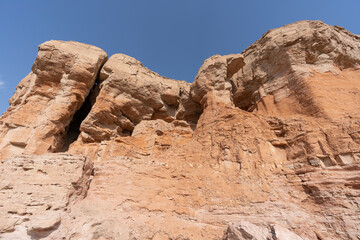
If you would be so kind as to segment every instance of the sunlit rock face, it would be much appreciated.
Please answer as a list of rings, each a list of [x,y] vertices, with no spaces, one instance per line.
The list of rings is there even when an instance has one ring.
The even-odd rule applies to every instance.
[[[340,27],[333,27],[318,21],[302,21],[276,29],[270,30],[257,41],[243,52],[246,65],[232,79],[234,87],[233,94],[235,105],[243,109],[265,114],[280,116],[288,116],[294,114],[301,114],[311,116],[316,116],[335,120],[347,114],[355,115],[359,113],[359,108],[353,107],[358,102],[360,85],[358,80],[360,67],[360,38]]]
[[[138,60],[122,54],[115,54],[106,62],[101,71],[99,85],[97,89],[98,95],[92,108],[88,116],[81,124],[81,139],[87,142],[92,142],[112,139],[122,135],[130,135],[137,124],[144,120],[152,120],[161,119],[167,122],[171,122],[175,120],[183,120],[195,125],[201,112],[200,106],[189,97],[189,90],[190,84],[184,81],[177,81],[163,77],[152,71],[144,67]]]
[[[102,50],[93,46],[75,42],[49,41],[40,45],[37,57],[32,68],[32,72],[21,81],[17,87],[15,93],[9,101],[10,105],[8,111],[4,113],[0,120],[1,127],[0,138],[1,156],[4,158],[13,154],[25,152],[39,154],[57,151],[62,148],[66,140],[64,136],[66,135],[67,128],[72,120],[75,113],[81,107],[93,86],[100,69],[107,59],[107,54]]]
[[[360,84],[360,37],[338,27],[333,27],[318,21],[300,21],[268,32],[241,54],[216,55],[205,60],[192,84],[165,78],[143,66],[139,61],[123,54],[116,54],[107,59],[106,53],[100,49],[89,45],[72,42],[50,41],[41,45],[31,73],[19,83],[8,110],[0,119],[0,239],[146,239],[150,240],[221,239],[227,240],[250,239],[359,239],[360,225]]]

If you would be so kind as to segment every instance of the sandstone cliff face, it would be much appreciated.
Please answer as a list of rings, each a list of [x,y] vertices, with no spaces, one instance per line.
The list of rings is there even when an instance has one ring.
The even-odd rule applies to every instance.
[[[244,59],[241,54],[233,55],[222,56],[216,55],[209,58],[205,60],[198,73],[191,87],[192,98],[196,101],[201,103],[203,107],[214,104],[214,102],[220,102],[230,104],[232,105],[232,98],[231,94],[232,90],[232,86],[230,80],[231,77],[244,66]]]
[[[101,67],[107,59],[107,54],[99,48],[85,44],[73,42],[49,41],[40,45],[38,55],[32,68],[32,72],[20,82],[14,95],[9,101],[10,107],[6,113],[0,119],[1,128],[0,137],[1,157],[4,158],[10,156],[14,153],[26,152],[39,154],[43,153],[56,151],[62,147],[67,129],[76,111],[81,107],[94,84],[99,71]]]
[[[9,109],[1,118],[0,153],[0,238],[5,239],[205,239],[360,239],[360,121],[359,117],[360,85],[360,37],[338,27],[333,27],[317,21],[303,21],[270,31],[241,54],[217,55],[205,60],[192,84],[162,77],[146,68],[138,60],[122,54],[115,54],[106,61],[106,54],[100,49],[80,43],[53,41],[42,44],[31,74],[19,83]]]
[[[234,86],[233,95],[235,105],[242,109],[273,115],[287,116],[293,114],[301,114],[326,118],[337,119],[345,113],[358,114],[358,108],[349,107],[358,101],[359,84],[357,80],[359,76],[360,60],[360,37],[338,27],[332,27],[319,21],[304,21],[288,25],[282,28],[270,30],[260,39],[243,52],[245,59],[245,66],[235,76],[232,80]],[[337,93],[330,99],[329,92]],[[345,107],[343,102],[350,103]]]
[[[150,120],[161,119],[168,122],[176,120],[186,120],[195,124],[201,112],[201,107],[189,98],[189,90],[190,84],[183,81],[178,81],[162,77],[146,68],[138,60],[122,54],[114,54],[106,63],[103,67],[100,73],[100,84],[97,90],[99,92],[94,104],[87,118],[83,121],[80,129],[82,140],[89,142],[113,139],[120,135],[130,135],[136,125],[145,120]]]

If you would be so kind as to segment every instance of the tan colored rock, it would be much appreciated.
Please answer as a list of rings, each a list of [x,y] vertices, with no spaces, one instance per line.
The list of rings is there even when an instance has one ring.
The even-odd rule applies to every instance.
[[[10,105],[9,110],[0,118],[0,144],[1,152],[0,157],[2,158],[23,152],[39,154],[49,152],[57,151],[63,146],[67,129],[76,111],[81,107],[94,84],[98,73],[102,65],[106,60],[107,56],[105,52],[98,48],[90,45],[75,42],[49,41],[40,45],[38,55],[32,68],[32,72],[20,82],[14,95],[9,101]]]
[[[27,239],[40,238],[51,236],[51,239],[56,239],[57,234],[51,235],[59,226],[67,208],[79,200],[86,196],[91,174],[93,167],[92,163],[82,156],[74,156],[67,154],[49,154],[41,156],[25,155],[19,155],[1,162],[0,167],[0,232],[2,239]]]
[[[108,140],[124,135],[130,135],[136,125],[145,120],[162,119],[169,122],[176,120],[185,120],[195,124],[201,112],[201,108],[197,103],[193,102],[189,96],[189,90],[190,84],[183,81],[178,81],[166,78],[159,75],[144,67],[138,60],[122,54],[114,54],[106,63],[102,69],[100,75],[100,79],[99,92],[95,102],[89,114],[81,126],[81,134],[82,140],[88,142]]]
[[[302,114],[330,118],[334,120],[345,117],[348,113],[354,116],[360,113],[358,101],[360,88],[358,80],[360,76],[360,37],[349,32],[339,27],[333,27],[320,21],[301,21],[276,29],[270,30],[243,52],[245,65],[242,69],[235,74],[231,80],[233,87],[233,97],[235,105],[242,109],[275,116],[287,116],[295,114]]]
[[[203,64],[199,70],[197,75],[191,87],[191,94],[193,99],[198,102],[205,106],[209,105],[212,101],[223,102],[227,104],[232,104],[232,86],[230,81],[230,78],[244,66],[244,60],[242,54],[233,54],[224,56],[217,55],[213,56],[205,60]]]
[[[245,221],[238,224],[230,224],[228,228],[227,233],[226,240],[244,240],[248,239],[253,240],[265,240],[272,239],[272,237],[269,231],[266,227],[260,227]]]
[[[279,240],[303,240],[305,239],[301,237],[291,231],[286,228],[283,227],[279,225],[272,225],[271,227],[271,231],[274,239]]]
[[[268,224],[268,226],[262,226],[262,227],[252,224],[249,222],[244,221],[237,224],[230,224],[228,228],[227,233],[226,240],[284,240],[303,240],[307,239],[299,236],[288,229],[283,227],[279,225],[274,225]]]
[[[181,120],[175,120],[172,122],[167,122],[158,118],[157,120],[145,120],[136,125],[132,134],[132,136],[119,136],[113,140],[106,140],[99,143],[89,143],[85,144],[81,141],[77,141],[71,145],[68,151],[73,154],[79,155],[83,154],[87,156],[95,162],[101,162],[106,161],[118,156],[124,156],[137,158],[141,158],[145,156],[155,156],[162,155],[164,150],[169,149],[170,151],[174,147],[179,147],[183,146],[189,142],[193,135],[193,130],[192,126],[188,124],[188,122]]]
[[[66,149],[66,154],[53,154],[42,156],[22,156],[3,160],[0,187],[0,237],[7,239],[147,239],[212,240],[219,239],[360,239],[360,187],[360,120],[358,112],[358,63],[359,37],[344,30],[315,21],[303,21],[272,30],[251,46],[242,55],[214,56],[205,61],[192,85],[162,77],[143,67],[137,60],[121,54],[114,55],[102,68],[99,85],[92,91],[88,105],[89,114],[81,124],[81,129],[69,127],[69,135],[81,132],[80,137]],[[16,133],[11,139],[12,146],[17,146],[20,153],[28,146],[25,134]],[[73,117],[79,126],[86,110],[75,113],[83,116]],[[28,84],[26,79],[19,86],[25,93]],[[95,163],[92,169],[86,162],[85,157]],[[6,146],[0,150],[2,154],[8,150]],[[3,120],[10,116],[11,111],[3,116]],[[57,77],[57,67],[51,77]]]
[[[250,114],[235,108],[227,109],[217,109],[209,106],[201,116],[193,137],[191,133],[186,143],[178,144],[168,143],[167,137],[173,141],[179,138],[186,127],[174,127],[162,120],[143,121],[137,125],[131,137],[124,137],[113,143],[104,141],[100,144],[110,144],[100,152],[100,158],[96,159],[96,165],[93,178],[86,198],[73,207],[72,216],[77,219],[68,224],[68,231],[77,232],[78,236],[88,236],[92,238],[96,232],[103,232],[110,218],[115,223],[122,223],[121,227],[108,228],[106,234],[112,238],[132,236],[136,239],[151,239],[156,236],[166,235],[171,239],[221,239],[226,231],[228,221],[237,221],[244,220],[244,215],[259,211],[261,221],[283,221],[281,213],[291,215],[295,208],[285,204],[290,196],[282,192],[278,194],[285,199],[272,203],[267,200],[271,195],[271,182],[268,178],[286,159],[285,150],[273,147],[266,139],[275,137],[271,130],[261,127],[267,124]],[[161,144],[162,148],[151,147],[155,151],[143,153],[143,145],[138,143],[141,136],[145,138],[144,142],[150,142],[151,137],[155,136],[155,143]],[[303,214],[299,219],[312,222],[311,217],[305,210],[296,209]],[[84,229],[80,227],[89,222],[94,226]],[[127,150],[130,145],[132,152]],[[275,207],[281,204],[282,208]]]

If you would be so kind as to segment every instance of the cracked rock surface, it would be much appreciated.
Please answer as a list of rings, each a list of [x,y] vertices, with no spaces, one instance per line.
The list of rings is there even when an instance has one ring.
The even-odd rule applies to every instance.
[[[46,154],[41,156],[27,155],[20,155],[9,158],[3,161],[0,166],[0,233],[1,239],[31,239],[50,238],[55,239],[59,237],[58,233],[54,233],[59,227],[63,219],[67,217],[67,211],[76,201],[84,198],[88,188],[93,164],[83,156],[75,156],[68,154]]]
[[[204,61],[193,83],[165,78],[143,66],[138,60],[123,54],[116,54],[107,59],[106,53],[100,49],[89,45],[72,42],[51,41],[41,44],[31,73],[20,82],[14,95],[10,100],[9,110],[0,118],[0,239],[95,239],[168,240],[309,239],[360,239],[360,37],[336,26],[330,26],[319,21],[302,21],[269,31],[241,54],[215,55]]]

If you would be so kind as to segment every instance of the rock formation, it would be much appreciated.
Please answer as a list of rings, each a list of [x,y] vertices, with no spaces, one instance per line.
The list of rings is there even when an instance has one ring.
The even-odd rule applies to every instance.
[[[360,239],[360,36],[351,33],[342,28],[329,26],[319,21],[301,21],[268,32],[242,53],[223,56],[216,55],[205,60],[192,84],[163,77],[146,68],[138,60],[122,54],[115,54],[108,59],[105,52],[93,46],[72,42],[50,41],[41,45],[31,73],[20,82],[14,95],[10,100],[10,108],[0,119],[0,239],[146,239],[150,240],[221,239],[227,240],[250,239]]]
[[[65,140],[64,136],[71,121],[76,111],[81,107],[93,86],[97,77],[99,71],[107,58],[107,54],[102,50],[96,47],[85,44],[74,42],[50,41],[40,44],[38,55],[32,68],[32,72],[21,81],[18,85],[15,93],[9,101],[10,107],[0,119],[1,128],[0,137],[1,159],[16,153],[28,152],[31,153],[40,154],[48,152],[55,152],[62,148]]]
[[[201,108],[189,98],[189,84],[184,81],[178,81],[162,77],[146,68],[138,60],[122,54],[114,54],[104,65],[100,73],[99,85],[96,90],[98,94],[89,114],[80,127],[82,140],[89,142],[112,139],[120,135],[130,135],[137,124],[144,120],[152,120],[161,119],[168,122],[176,120],[186,120],[195,124],[201,112]]]

